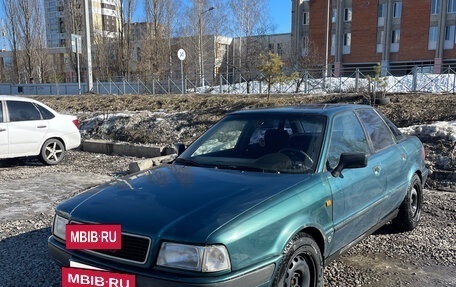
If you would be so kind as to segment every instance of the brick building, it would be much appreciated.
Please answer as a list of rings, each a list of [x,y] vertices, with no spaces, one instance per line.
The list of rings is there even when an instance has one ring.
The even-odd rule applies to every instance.
[[[357,68],[369,70],[377,63],[381,63],[383,69],[395,74],[404,74],[409,72],[415,67],[420,67],[436,73],[440,73],[449,66],[454,67],[456,63],[455,32],[456,22],[456,0],[292,0],[292,46],[295,56],[305,56],[310,42],[319,49],[325,51],[325,59],[322,65],[332,69],[335,75],[351,73]]]

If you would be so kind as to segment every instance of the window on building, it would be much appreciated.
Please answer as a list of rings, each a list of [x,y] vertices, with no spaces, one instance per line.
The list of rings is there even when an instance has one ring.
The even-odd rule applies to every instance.
[[[393,18],[401,18],[402,6],[402,2],[394,2],[393,7]]]
[[[380,27],[384,26],[385,19],[386,13],[386,3],[381,3],[383,4],[379,4],[378,9],[378,26]]]
[[[444,44],[444,49],[453,49],[455,40],[455,27],[454,25],[450,25],[445,27]]]
[[[399,43],[400,41],[400,30],[393,30],[392,33],[392,41],[393,45],[395,43]]]
[[[390,49],[391,52],[399,52],[400,33],[400,30],[392,30],[392,35]]]
[[[431,14],[435,15],[436,14],[440,14],[440,10],[441,0],[432,0],[431,3]]]
[[[352,21],[352,8],[345,8],[344,11],[344,21],[346,22],[348,22]]]
[[[384,31],[382,30],[377,32],[377,47],[376,49],[377,53],[381,53],[383,52],[384,36]]]
[[[343,42],[343,54],[350,54],[351,42],[351,33],[344,33]]]
[[[303,56],[307,56],[309,52],[309,41],[308,37],[303,37],[302,42],[302,48],[301,55]]]
[[[436,26],[431,26],[429,29],[429,34],[428,49],[431,50],[435,50],[437,46],[438,34],[438,27]]]
[[[270,52],[274,52],[274,44],[273,43],[269,43],[268,46],[268,51]]]
[[[331,35],[331,47],[330,52],[333,57],[335,54],[336,40],[336,36],[333,32]]]
[[[280,56],[284,55],[283,54],[283,47],[282,43],[277,43],[277,54]]]
[[[309,25],[309,12],[304,12],[303,15],[303,25]]]
[[[456,0],[448,0],[447,5],[447,12],[450,13],[456,13]]]
[[[332,20],[331,18],[332,23],[335,23],[337,18],[337,11],[336,9],[332,9]]]

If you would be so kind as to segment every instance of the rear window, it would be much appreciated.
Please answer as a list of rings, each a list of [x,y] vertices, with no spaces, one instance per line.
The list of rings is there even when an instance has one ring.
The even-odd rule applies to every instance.
[[[36,108],[37,107],[41,114],[42,115],[42,119],[47,120],[54,118],[56,116],[53,113],[44,107],[38,104],[35,104]]]

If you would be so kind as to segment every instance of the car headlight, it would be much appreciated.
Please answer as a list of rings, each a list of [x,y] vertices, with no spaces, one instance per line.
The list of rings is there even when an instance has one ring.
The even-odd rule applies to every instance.
[[[229,256],[226,247],[221,245],[199,246],[180,244],[166,242],[162,244],[157,261],[157,265],[167,267],[203,272],[215,272],[227,270],[231,268]]]
[[[65,218],[58,215],[57,214],[54,218],[53,229],[52,228],[53,235],[63,240],[67,239],[66,238],[65,236],[66,230],[66,225],[67,225],[69,221]]]

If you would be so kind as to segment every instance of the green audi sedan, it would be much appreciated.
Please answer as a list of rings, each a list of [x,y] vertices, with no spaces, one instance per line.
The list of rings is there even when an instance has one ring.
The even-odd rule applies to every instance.
[[[323,266],[359,241],[390,221],[401,231],[413,230],[420,221],[423,200],[422,191],[428,174],[423,146],[418,138],[404,136],[392,122],[372,107],[363,105],[308,105],[304,106],[244,110],[228,114],[188,147],[179,146],[178,156],[172,163],[123,178],[91,189],[58,205],[52,230],[48,243],[50,255],[64,268],[94,268],[134,276],[136,286],[164,286],[168,287],[199,286],[288,286],[323,286]],[[66,229],[73,224],[115,224],[121,226],[121,250],[66,249]]]

